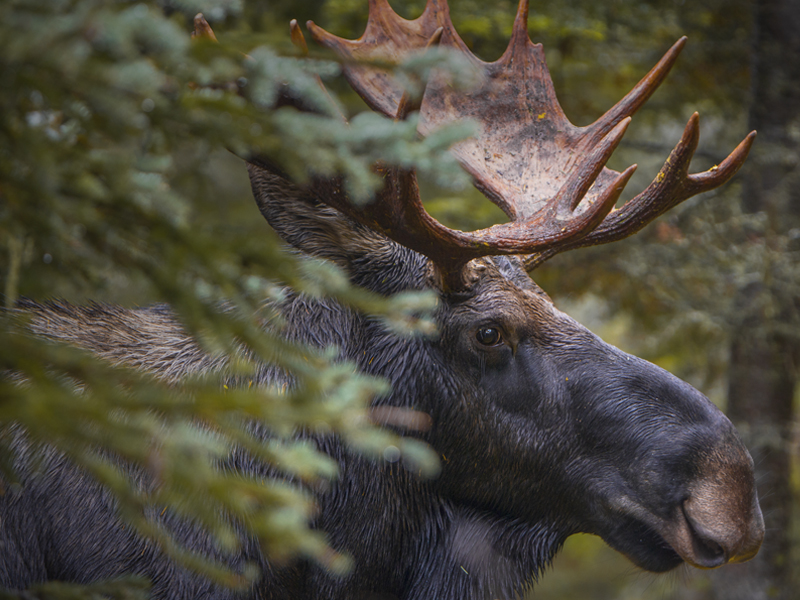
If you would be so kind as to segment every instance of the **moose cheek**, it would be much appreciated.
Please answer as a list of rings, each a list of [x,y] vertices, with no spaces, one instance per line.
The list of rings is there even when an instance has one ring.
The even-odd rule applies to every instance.
[[[559,385],[559,378],[541,351],[528,344],[520,344],[513,355],[510,350],[504,353],[503,360],[487,361],[480,378],[480,385],[486,395],[495,406],[510,413],[526,416],[534,420],[539,427],[547,427],[545,421],[554,408],[561,405],[565,391],[564,386]]]

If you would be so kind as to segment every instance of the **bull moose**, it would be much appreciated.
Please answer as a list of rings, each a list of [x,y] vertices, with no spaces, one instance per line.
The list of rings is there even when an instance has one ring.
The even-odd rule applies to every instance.
[[[445,0],[429,0],[422,16],[410,22],[396,15],[384,0],[371,0],[367,31],[356,41],[343,40],[308,22],[313,39],[342,56],[346,79],[373,110],[399,120],[418,110],[420,135],[459,118],[472,118],[480,132],[451,149],[477,186],[511,221],[472,233],[453,230],[434,220],[423,207],[414,171],[389,165],[375,165],[384,184],[367,205],[350,203],[341,177],[316,177],[298,184],[268,158],[249,157],[248,169],[256,202],[271,227],[294,249],[343,266],[354,283],[379,293],[431,289],[439,294],[438,338],[400,338],[375,320],[340,308],[336,303],[289,295],[281,305],[294,339],[319,344],[337,342],[344,358],[391,382],[393,392],[376,403],[427,412],[433,425],[419,436],[446,459],[438,478],[426,481],[395,464],[352,455],[333,436],[320,444],[340,465],[341,477],[330,489],[319,491],[316,527],[328,532],[331,545],[352,555],[355,567],[347,577],[335,578],[311,562],[270,565],[254,544],[244,544],[232,563],[255,562],[262,567],[262,578],[247,592],[227,590],[183,570],[120,525],[111,495],[69,462],[50,456],[48,466],[0,497],[0,586],[17,589],[50,579],[88,582],[134,572],[151,578],[156,598],[454,599],[516,597],[527,588],[572,533],[593,532],[644,570],[663,573],[684,563],[704,569],[747,560],[757,553],[764,535],[751,458],[729,420],[700,392],[658,367],[608,345],[559,310],[527,273],[558,252],[623,239],[687,198],[723,184],[739,170],[755,137],[753,132],[715,169],[691,175],[687,169],[699,139],[696,113],[655,180],[644,191],[617,209],[615,205],[635,166],[619,173],[604,167],[632,117],[666,76],[686,40],[679,40],[629,94],[589,127],[573,127],[559,107],[540,45],[532,44],[527,33],[528,2],[521,0],[507,51],[497,62],[485,63],[472,55],[453,27]],[[31,329],[171,378],[203,369],[209,360],[164,307],[134,309],[27,302],[20,306],[31,314]],[[363,59],[397,58],[435,43],[459,51],[484,74],[478,88],[458,92],[434,74],[419,101],[407,94],[391,76]],[[199,551],[215,552],[207,535],[187,525],[176,534]],[[234,456],[232,465],[251,474],[266,468]],[[280,101],[303,107],[289,94]]]

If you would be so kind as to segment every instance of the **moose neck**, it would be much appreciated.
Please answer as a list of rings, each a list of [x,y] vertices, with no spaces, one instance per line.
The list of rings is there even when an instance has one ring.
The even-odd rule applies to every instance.
[[[283,307],[294,332],[312,342],[338,345],[343,359],[355,361],[362,372],[388,379],[394,391],[377,403],[425,411],[431,415],[434,427],[428,434],[404,432],[422,437],[441,454],[444,476],[435,480],[424,480],[401,464],[363,458],[350,453],[335,439],[321,440],[322,448],[340,461],[340,478],[330,491],[320,497],[319,527],[330,533],[332,546],[353,556],[355,570],[347,579],[333,579],[320,572],[304,574],[303,582],[327,598],[350,598],[369,592],[404,598],[457,598],[514,597],[544,569],[572,529],[545,514],[532,497],[530,518],[516,519],[476,491],[473,498],[458,491],[464,484],[453,484],[452,477],[482,480],[493,468],[497,477],[509,465],[484,463],[465,476],[463,466],[455,467],[450,478],[446,472],[458,462],[466,463],[469,453],[458,446],[482,435],[480,422],[488,423],[492,417],[461,409],[481,407],[478,390],[468,384],[451,367],[447,353],[436,340],[402,337],[388,332],[379,321],[347,311],[334,303],[315,301],[297,295]],[[417,254],[394,245],[401,258],[389,251],[364,258],[352,279],[359,284],[380,293],[423,289],[431,279],[429,261]],[[505,277],[528,276],[514,263],[501,258],[495,271]],[[439,320],[449,319],[450,306],[462,299],[450,298],[442,301]]]

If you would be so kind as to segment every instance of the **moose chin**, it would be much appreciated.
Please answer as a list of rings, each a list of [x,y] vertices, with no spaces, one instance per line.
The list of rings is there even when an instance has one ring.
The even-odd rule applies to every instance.
[[[365,206],[351,203],[340,178],[313,177],[298,184],[268,157],[249,156],[248,168],[256,202],[271,227],[295,250],[339,264],[356,284],[385,295],[405,290],[434,290],[440,298],[436,339],[397,337],[375,320],[332,303],[290,294],[281,305],[293,339],[321,345],[333,343],[365,372],[389,380],[393,391],[377,404],[428,412],[432,427],[416,434],[443,457],[441,475],[426,481],[400,466],[350,454],[334,436],[318,442],[339,463],[341,476],[330,489],[319,492],[316,526],[327,533],[332,546],[353,556],[354,568],[346,577],[334,577],[308,561],[271,566],[254,544],[244,544],[237,560],[261,565],[263,577],[247,592],[226,590],[186,572],[156,551],[142,552],[144,541],[121,527],[109,493],[56,453],[45,456],[45,468],[22,470],[22,485],[0,497],[0,586],[19,589],[50,579],[88,582],[135,572],[153,579],[155,598],[460,599],[511,598],[525,591],[572,533],[594,533],[643,569],[663,573],[683,563],[708,569],[754,557],[765,535],[750,455],[727,418],[700,392],[660,368],[610,346],[560,311],[528,274],[556,253],[625,238],[685,199],[727,182],[741,166],[755,137],[751,134],[714,170],[690,175],[688,166],[698,142],[698,115],[691,116],[681,139],[650,186],[619,208],[614,207],[635,166],[619,173],[605,167],[633,115],[663,81],[686,40],[679,40],[627,96],[589,127],[573,127],[558,104],[541,48],[527,36],[527,0],[520,2],[509,47],[498,61],[486,64],[472,55],[454,29],[445,0],[429,0],[423,15],[411,22],[398,17],[384,0],[371,0],[368,27],[359,41],[343,40],[308,22],[310,36],[342,57],[347,80],[372,109],[399,120],[418,110],[421,136],[455,119],[472,118],[480,132],[451,149],[478,188],[507,214],[510,222],[470,233],[448,229],[424,211],[414,171],[390,165],[375,166],[385,184]],[[175,380],[203,369],[209,359],[165,308],[130,309],[25,301],[33,331]],[[390,74],[358,62],[372,58],[400,57],[436,44],[459,51],[484,74],[480,86],[459,92],[433,74],[420,101],[407,95]],[[181,523],[171,525],[178,538],[200,551],[214,551],[204,531]],[[231,466],[249,474],[268,473],[265,466],[231,457]],[[35,542],[56,519],[61,524],[46,545]],[[101,558],[84,551],[100,538],[105,550]],[[302,102],[287,93],[279,101],[303,109]],[[293,38],[303,39],[294,21]]]

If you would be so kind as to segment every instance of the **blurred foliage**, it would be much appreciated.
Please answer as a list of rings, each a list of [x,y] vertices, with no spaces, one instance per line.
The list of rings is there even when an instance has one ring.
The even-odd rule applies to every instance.
[[[300,59],[287,47],[249,46],[239,1],[166,1],[161,4],[79,0],[13,0],[0,5],[0,236],[4,302],[10,309],[18,295],[131,303],[168,302],[184,327],[212,356],[226,357],[228,381],[250,381],[258,364],[268,363],[291,375],[292,385],[230,387],[211,376],[184,381],[179,385],[118,365],[108,365],[85,352],[34,339],[25,333],[25,315],[7,311],[0,322],[0,421],[4,480],[13,485],[16,475],[9,460],[20,424],[31,442],[54,446],[116,493],[122,519],[183,564],[228,585],[245,585],[257,574],[251,569],[236,573],[177,544],[153,516],[168,511],[206,528],[222,550],[238,546],[240,524],[259,540],[266,555],[278,559],[299,554],[318,561],[336,572],[347,568],[347,559],[328,548],[323,533],[308,529],[315,510],[311,489],[336,475],[336,464],[309,442],[292,441],[295,431],[341,436],[350,447],[378,459],[392,445],[425,474],[435,474],[437,461],[421,444],[372,426],[367,409],[373,396],[388,392],[385,382],[357,374],[355,366],[338,360],[336,350],[301,346],[283,341],[280,318],[271,307],[290,291],[333,299],[375,316],[403,335],[430,335],[435,298],[424,293],[386,298],[350,286],[345,274],[332,265],[285,253],[258,215],[241,182],[218,171],[233,168],[244,174],[223,152],[263,152],[300,176],[307,176],[303,160],[312,155],[315,172],[341,172],[358,198],[367,195],[376,181],[370,167],[378,159],[403,162],[433,176],[466,181],[445,148],[465,130],[458,125],[429,140],[417,140],[414,126],[365,114],[346,127],[315,79],[338,74],[339,66],[330,60]],[[217,467],[236,444],[281,475],[266,482]],[[321,111],[316,115],[302,115],[290,108],[270,109],[280,86],[286,84]],[[191,17],[199,10],[207,11],[224,43],[190,39]],[[45,586],[31,593],[39,597],[79,597],[78,588]],[[85,596],[125,597],[120,587],[87,587]],[[156,484],[145,489],[137,485],[129,465],[148,474]],[[263,423],[271,435],[264,441],[245,426],[252,418]]]

